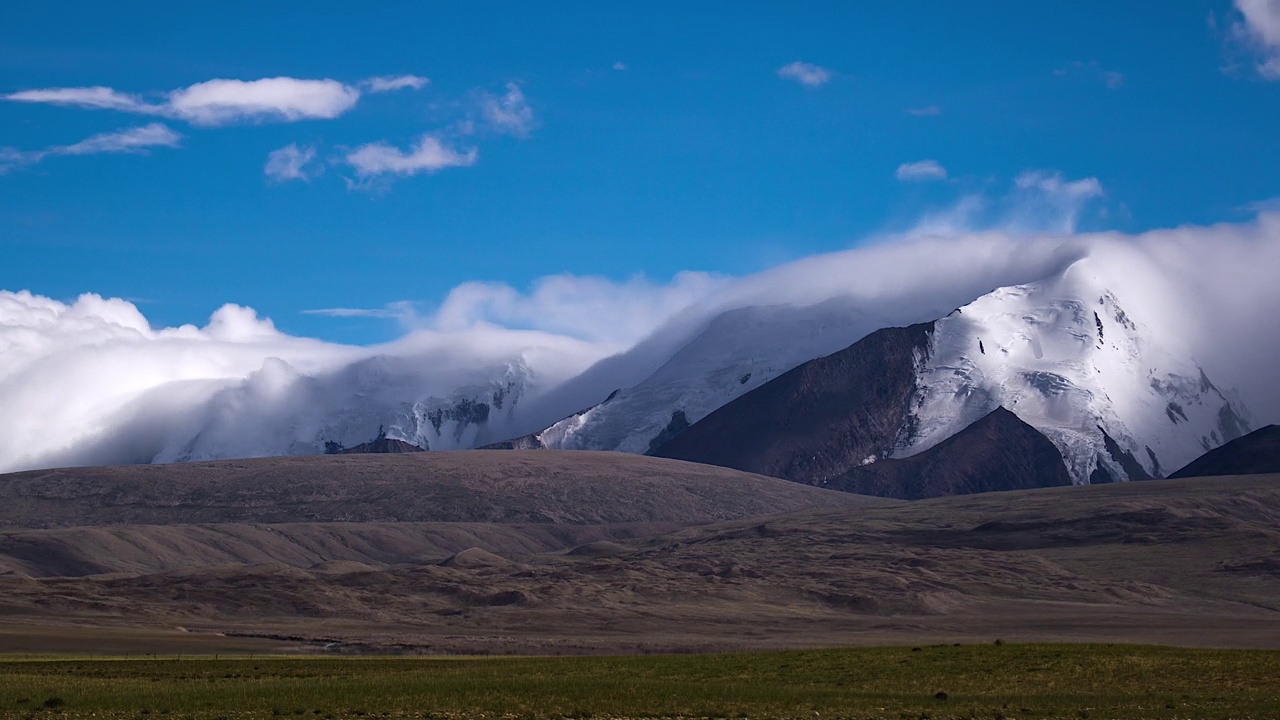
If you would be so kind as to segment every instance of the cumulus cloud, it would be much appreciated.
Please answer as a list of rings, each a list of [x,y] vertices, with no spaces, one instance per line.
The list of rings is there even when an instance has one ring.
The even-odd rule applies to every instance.
[[[1262,77],[1272,80],[1280,79],[1280,0],[1235,0],[1235,7],[1239,14],[1239,19],[1232,24],[1232,36],[1244,46],[1254,51],[1259,57],[1254,67]]]
[[[70,145],[54,146],[38,151],[22,151],[11,148],[0,148],[0,174],[11,168],[38,163],[49,156],[70,155],[87,155],[113,153],[147,154],[151,148],[162,147],[177,148],[183,136],[160,123],[153,123],[148,125],[95,135]]]
[[[899,165],[895,172],[895,176],[899,181],[908,182],[943,180],[947,179],[947,170],[935,160],[928,159]]]
[[[371,93],[391,92],[403,89],[421,89],[429,83],[429,79],[424,77],[412,75],[400,75],[398,76],[383,76],[370,78],[362,82],[362,86]]]
[[[195,125],[214,126],[246,121],[292,121],[336,118],[354,107],[360,98],[360,90],[331,79],[310,80],[285,77],[276,77],[249,81],[230,79],[214,79],[171,91],[155,101],[102,86],[27,90],[4,95],[4,99],[15,102],[37,103],[153,115],[183,120]]]
[[[309,181],[319,170],[319,165],[312,165],[318,151],[313,147],[300,147],[295,143],[270,152],[264,168],[264,173],[267,178],[275,182],[285,182],[295,180]]]
[[[799,61],[795,61],[777,69],[776,74],[781,78],[794,81],[807,87],[817,87],[829,82],[833,75],[829,69],[816,65]]]
[[[453,167],[465,167],[475,164],[479,152],[473,148],[466,151],[460,151],[448,146],[436,135],[427,134],[422,136],[407,152],[384,142],[371,143],[359,147],[345,155],[345,162],[353,168],[359,176],[366,178],[383,175],[411,176],[421,173],[430,173]]]
[[[527,137],[535,125],[534,114],[519,86],[514,83],[507,83],[505,94],[480,93],[480,108],[481,116],[489,129],[499,133],[512,135],[518,137]]]

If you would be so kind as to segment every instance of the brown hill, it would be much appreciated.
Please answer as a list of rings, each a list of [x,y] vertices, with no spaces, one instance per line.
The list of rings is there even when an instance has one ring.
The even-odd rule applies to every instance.
[[[900,459],[887,459],[856,467],[824,484],[828,488],[863,494],[912,500],[954,495],[1072,485],[1071,477],[1057,448],[1038,431],[1004,408],[997,409],[936,446],[916,455]]]
[[[1169,476],[1173,478],[1208,476],[1241,475],[1267,473],[1280,473],[1280,425],[1269,425],[1212,450]]]
[[[580,549],[514,557],[476,543],[459,548],[455,561],[386,565],[329,562],[313,567],[245,556],[239,565],[198,566],[169,571],[36,579],[0,574],[0,648],[21,646],[75,622],[82,642],[134,627],[140,635],[182,625],[192,646],[209,635],[290,638],[291,647],[412,652],[618,652],[737,649],[793,646],[1015,640],[1137,642],[1280,648],[1280,476],[1250,476],[1014,491],[865,506],[846,505],[691,527],[645,539],[603,538],[574,545]],[[329,554],[355,536],[335,535]],[[320,538],[333,529],[317,527],[309,537]]]
[[[550,523],[593,525],[617,523],[702,523],[812,507],[855,506],[875,502],[720,468],[622,453],[538,451],[459,451],[378,455],[327,455],[161,465],[41,470],[0,476],[0,529],[97,526],[232,523],[379,522]]]

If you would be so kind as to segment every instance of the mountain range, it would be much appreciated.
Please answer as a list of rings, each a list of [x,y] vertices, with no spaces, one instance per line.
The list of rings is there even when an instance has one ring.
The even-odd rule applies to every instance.
[[[199,412],[146,418],[157,440],[82,452],[86,464],[170,462],[329,452],[493,448],[623,451],[714,464],[813,485],[905,498],[1054,485],[1102,483],[1162,477],[1251,430],[1251,413],[1237,394],[1209,374],[1188,351],[1168,318],[1150,308],[1143,285],[1088,255],[1034,282],[997,288],[930,319],[896,327],[894,314],[843,295],[809,304],[754,305],[677,318],[637,345],[567,378],[552,378],[525,354],[491,354],[484,361],[438,373],[405,357],[371,357],[330,372],[300,373],[270,362],[247,383],[214,392]]]

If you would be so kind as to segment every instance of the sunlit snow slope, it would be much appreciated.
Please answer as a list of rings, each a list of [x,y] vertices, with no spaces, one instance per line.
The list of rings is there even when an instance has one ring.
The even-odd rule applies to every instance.
[[[1096,262],[1085,258],[1047,281],[998,289],[936,322],[927,359],[919,367],[912,425],[893,456],[908,456],[934,446],[1001,405],[1046,435],[1060,449],[1075,482],[1087,482],[1101,466],[1110,480],[1138,479],[1134,475],[1163,476],[1208,450],[1243,434],[1248,428],[1248,413],[1240,402],[1217,388],[1177,341],[1126,312],[1123,298],[1106,287],[1094,270]]]

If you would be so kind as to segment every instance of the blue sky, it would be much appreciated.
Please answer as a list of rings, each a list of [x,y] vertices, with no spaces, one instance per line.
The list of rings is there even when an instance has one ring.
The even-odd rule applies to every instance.
[[[459,283],[480,279],[525,288],[539,277],[564,273],[664,282],[683,270],[739,275],[911,226],[968,198],[987,198],[989,215],[1023,185],[1048,183],[1083,200],[1067,230],[1142,229],[1243,220],[1255,204],[1280,195],[1280,1],[1223,2],[592,3],[409,3],[371,7],[347,3],[224,3],[193,12],[168,3],[8,3],[0,12],[0,253],[0,287],[70,300],[84,291],[132,299],[157,326],[201,322],[226,301],[252,306],[288,332],[347,342],[377,342],[403,332],[394,319],[308,314],[324,308],[377,309],[408,300],[426,313]],[[291,179],[279,169],[309,157]],[[273,151],[277,156],[276,178],[263,171]]]

